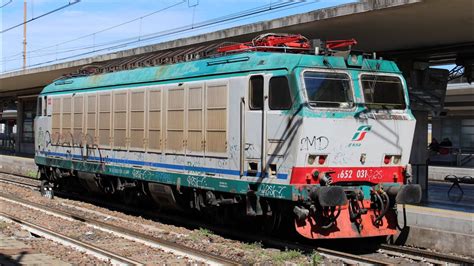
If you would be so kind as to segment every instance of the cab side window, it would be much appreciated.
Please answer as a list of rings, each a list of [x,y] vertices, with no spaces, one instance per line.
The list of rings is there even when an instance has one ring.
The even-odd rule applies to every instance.
[[[42,100],[43,101],[42,97],[39,97],[37,100],[37,110],[36,115],[39,116],[43,116],[43,104]]]
[[[287,110],[291,108],[292,104],[292,100],[289,86],[287,78],[284,76],[280,76],[278,77],[273,77],[270,79],[269,92],[269,106],[270,110]]]
[[[263,76],[253,76],[250,78],[249,87],[249,106],[251,110],[262,110],[263,108],[263,91],[264,81]]]
[[[47,116],[47,108],[48,104],[47,103],[48,99],[47,96],[44,96],[43,101],[43,116]]]

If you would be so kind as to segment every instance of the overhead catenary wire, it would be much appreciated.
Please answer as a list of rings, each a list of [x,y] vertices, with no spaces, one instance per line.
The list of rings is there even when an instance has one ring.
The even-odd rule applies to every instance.
[[[12,3],[13,0],[7,0],[9,1],[0,6],[0,8],[3,8],[11,3]]]
[[[50,11],[40,15],[36,17],[34,17],[24,22],[10,27],[1,31],[0,34],[2,34],[28,23],[56,12],[71,6],[80,2],[82,0],[74,0],[65,5]]]
[[[93,44],[94,48],[105,46],[104,48],[68,56],[45,61],[38,63],[29,65],[29,67],[33,67],[70,59],[87,55],[103,51],[110,51],[129,46],[129,45],[148,41],[162,37],[175,35],[186,32],[200,29],[204,29],[219,24],[224,24],[260,15],[263,13],[273,13],[280,10],[292,8],[299,4],[311,4],[304,0],[300,1],[285,1],[273,2],[272,5],[266,5],[238,12],[208,20],[197,23],[162,31],[140,36],[132,37],[120,40],[110,41],[109,44],[112,43],[115,45],[108,46],[105,44]],[[77,48],[76,51],[80,50],[91,49],[91,46]],[[19,69],[11,69],[7,72],[18,70]],[[69,52],[76,49],[70,49],[65,52]],[[57,47],[57,45],[53,45],[48,47]],[[141,19],[136,17],[135,21]],[[318,2],[318,0],[310,2]],[[92,36],[90,34],[86,36]]]
[[[42,57],[55,54],[62,53],[66,53],[75,51],[91,49],[91,48],[96,47],[106,46],[112,44],[117,44],[116,40],[105,43],[99,44],[100,45],[84,46],[72,47],[66,48],[62,50],[56,50],[49,53],[46,53],[41,55],[33,56],[36,57]],[[244,20],[250,18],[256,17],[260,15],[261,14],[255,14],[247,17],[245,17],[231,21],[230,21],[219,23],[219,25],[223,25],[235,22]],[[313,3],[319,1],[317,0],[313,2],[306,2],[297,6],[292,6],[285,8],[285,10],[306,5],[313,4]],[[118,40],[119,42],[126,41],[134,40],[137,38],[135,37],[131,37],[126,39]],[[282,10],[274,10],[266,12],[266,14],[270,14],[281,11]],[[209,25],[201,28],[199,29],[205,29],[213,27],[215,25]],[[180,32],[179,32],[168,35],[169,36],[171,36],[180,34]],[[12,59],[10,60],[6,60],[9,61],[14,61],[18,59]],[[2,62],[1,59],[0,62]]]
[[[248,13],[251,12],[259,13],[262,11],[268,11],[267,10],[264,5],[256,8],[242,11],[225,16],[216,18],[198,23],[199,24],[194,24],[194,20],[191,24],[184,26],[141,36],[141,33],[137,36],[112,41],[102,44],[96,44],[73,48],[66,48],[65,52],[70,52],[76,50],[82,50],[89,49],[106,45],[110,44],[114,44],[126,42],[137,39],[141,41],[142,37],[146,37],[148,38],[153,35],[160,34],[166,34],[172,32],[183,30],[190,30],[196,28],[200,28],[204,27],[203,23],[210,24],[223,21],[229,16],[235,16],[234,18],[247,15],[253,15]],[[72,42],[104,32],[124,25],[141,19],[149,16],[158,12],[163,11],[170,8],[182,3],[187,2],[187,0],[178,3],[153,12],[143,16],[124,22],[90,34],[85,35],[66,41],[45,47],[37,49],[31,50],[30,53],[32,54],[39,51],[44,50],[51,48],[55,48],[54,55],[62,50],[57,49],[58,46]],[[290,5],[297,3],[298,2],[289,1],[291,2],[283,2],[284,6],[276,7],[270,7],[270,9],[275,9]],[[19,54],[8,56],[3,59],[8,59],[22,54],[18,53]],[[189,6],[194,8],[196,4]],[[0,62],[5,61],[9,61],[7,60],[1,60]],[[264,10],[261,8],[265,8]]]
[[[94,50],[79,54],[47,61],[32,65],[29,67],[50,63],[56,61],[64,60],[80,56],[102,51],[112,50],[125,47],[131,44],[147,41],[161,37],[174,35],[188,31],[200,29],[216,24],[220,24],[224,22],[235,20],[247,17],[251,17],[269,11],[273,11],[305,2],[306,1],[279,1],[279,4],[265,5],[219,17],[204,21],[195,24],[193,23],[188,25],[167,30],[153,33],[142,36],[141,35],[118,40],[110,41],[104,44],[95,44],[77,48],[69,48],[63,52],[57,50],[57,46],[87,37],[115,28],[151,15],[187,1],[182,1],[178,3],[148,14],[120,24],[86,35],[54,45],[30,51],[31,54],[42,49],[51,48],[56,48],[55,52],[51,52],[47,55],[65,53],[83,50],[94,49]],[[15,59],[9,60],[10,57],[5,57],[0,62],[16,61]],[[48,55],[34,56],[30,55],[30,58],[40,57]],[[96,48],[111,45],[111,46],[100,49],[96,49]]]
[[[98,34],[123,26],[142,19],[167,10],[174,7],[184,3],[188,1],[186,0],[182,0],[178,2],[155,11],[148,13],[144,15],[112,26],[84,35],[65,41],[44,47],[36,49],[30,51],[30,53],[34,53],[52,48],[56,48],[59,46],[86,38],[90,37],[94,37]],[[8,59],[19,55],[22,53],[18,53],[7,57],[4,57]],[[88,45],[86,49],[90,49],[90,45],[89,47]],[[72,48],[68,48],[69,51]],[[116,43],[115,41],[112,43]]]

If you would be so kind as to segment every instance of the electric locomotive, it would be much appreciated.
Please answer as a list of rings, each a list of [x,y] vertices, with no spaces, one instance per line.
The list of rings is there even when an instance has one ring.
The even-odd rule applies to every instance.
[[[140,198],[153,201],[163,209],[184,209],[213,215],[219,220],[239,220],[243,218],[262,222],[265,231],[272,231],[289,224],[302,236],[311,239],[348,238],[393,235],[397,229],[396,204],[415,203],[421,200],[421,187],[409,183],[409,159],[416,120],[410,110],[406,83],[395,63],[362,54],[336,50],[356,43],[352,40],[313,45],[301,35],[265,34],[247,43],[223,46],[218,49],[219,55],[191,61],[95,75],[61,78],[44,88],[38,99],[38,114],[35,121],[36,160],[44,185],[60,189],[70,184],[78,184],[89,192],[121,196],[126,199]]]

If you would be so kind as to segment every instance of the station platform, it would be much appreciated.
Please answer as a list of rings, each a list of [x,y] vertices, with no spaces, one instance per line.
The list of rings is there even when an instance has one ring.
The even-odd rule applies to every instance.
[[[19,157],[18,156],[0,155],[0,173],[6,173],[15,174],[32,177],[36,177],[37,173],[37,167],[35,163],[33,158]]]
[[[400,227],[406,225],[399,235],[390,240],[396,243],[412,245],[418,247],[436,250],[474,257],[474,213],[474,185],[468,184],[460,184],[464,192],[462,196],[458,188],[454,188],[448,196],[448,191],[452,183],[441,181],[436,181],[431,178],[428,184],[428,194],[426,199],[421,203],[417,205],[405,205],[406,219],[404,219],[403,212],[403,206],[398,206]],[[35,177],[36,175],[36,166],[32,158],[26,158],[3,155],[0,155],[0,172],[18,174]],[[453,169],[442,169],[438,167],[438,172],[452,172]],[[468,175],[474,169],[461,169],[464,174],[467,170]]]
[[[467,176],[471,176],[474,177],[474,167],[463,167],[441,166],[429,166],[428,172],[429,174],[429,180],[432,181],[444,181],[444,178],[448,175],[455,175],[459,177]]]
[[[407,225],[394,240],[395,243],[411,245],[419,247],[467,256],[474,257],[474,184],[460,184],[463,194],[458,187],[454,187],[448,195],[448,192],[453,183],[449,182],[429,180],[427,196],[419,205],[405,205],[406,219],[403,216],[403,206],[399,206],[399,225]],[[460,170],[468,173],[473,169],[462,169]],[[448,173],[450,169],[439,169]]]
[[[474,213],[474,184],[467,184],[461,183],[460,185],[462,192],[458,187],[454,186],[448,195],[448,192],[452,184],[451,182],[433,181],[429,181],[428,188],[427,199],[420,204],[420,206],[432,208],[436,208],[440,209],[457,211],[461,212]]]

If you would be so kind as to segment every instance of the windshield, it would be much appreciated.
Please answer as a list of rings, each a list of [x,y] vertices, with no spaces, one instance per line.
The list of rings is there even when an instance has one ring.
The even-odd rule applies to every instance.
[[[365,74],[361,76],[362,86],[363,91],[366,105],[370,107],[381,108],[401,109],[405,109],[406,107],[404,96],[403,86],[399,77],[378,75]]]
[[[304,74],[304,81],[309,105],[317,107],[332,107],[347,108],[351,107],[353,102],[349,76],[344,73],[322,72],[306,71]]]

